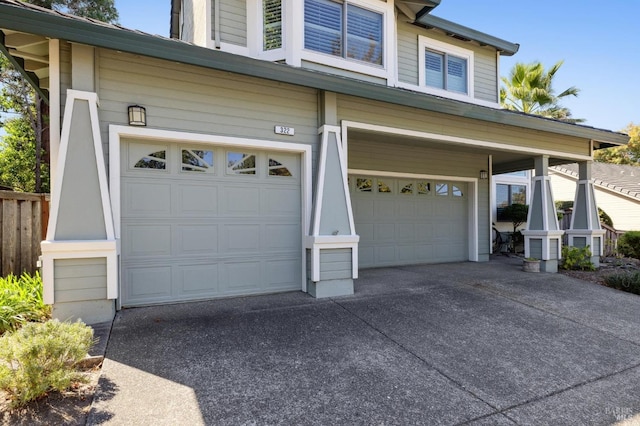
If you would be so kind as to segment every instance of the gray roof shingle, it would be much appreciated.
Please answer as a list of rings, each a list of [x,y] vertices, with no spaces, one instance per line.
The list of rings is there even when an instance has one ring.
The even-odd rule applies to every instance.
[[[592,162],[592,177],[595,184],[640,200],[640,166],[612,164],[606,163]],[[560,166],[556,166],[549,168],[564,174],[578,179],[578,164],[574,163]]]

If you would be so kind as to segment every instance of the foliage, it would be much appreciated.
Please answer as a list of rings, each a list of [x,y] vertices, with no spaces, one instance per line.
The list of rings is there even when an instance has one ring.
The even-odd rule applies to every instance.
[[[610,216],[602,209],[599,206],[598,209],[599,218],[600,222],[605,224],[613,228],[614,226],[613,222]],[[564,211],[568,209],[573,209],[573,201],[555,201],[556,210],[560,211]],[[561,217],[558,218],[561,219]]]
[[[567,270],[588,270],[592,271],[595,270],[595,266],[591,261],[592,254],[589,246],[583,247],[581,248],[569,246],[562,246],[562,255],[561,268]]]
[[[510,72],[509,77],[501,77],[504,86],[500,88],[500,102],[503,108],[524,113],[540,115],[549,118],[575,123],[583,122],[585,120],[572,118],[569,109],[560,105],[560,101],[567,96],[577,96],[580,90],[573,86],[556,95],[552,85],[554,77],[564,62],[560,60],[546,72],[541,62],[535,62],[528,64],[516,63]]]
[[[33,129],[24,117],[17,117],[5,121],[4,127],[7,133],[0,141],[0,185],[7,186],[19,191],[28,192],[38,192],[36,185],[35,171],[36,165],[36,149],[35,136]],[[41,164],[41,179],[40,192],[49,192],[49,168],[47,164]]]
[[[620,273],[607,276],[604,280],[605,284],[609,287],[639,295],[640,295],[640,272],[636,272],[630,273]]]
[[[116,23],[118,19],[118,14],[114,0],[25,0],[29,3],[42,7],[82,17],[96,19],[105,22],[112,23]]]
[[[28,321],[43,321],[47,319],[50,313],[50,307],[43,302],[43,285],[42,280],[38,273],[33,276],[26,273],[19,277],[11,275],[5,278],[0,278],[0,334],[10,330],[15,330]]]
[[[636,125],[631,122],[625,129],[621,130],[629,135],[629,142],[625,145],[599,150],[594,153],[594,157],[595,161],[607,163],[630,165],[640,166],[640,125]]]
[[[93,330],[82,322],[68,323],[53,320],[43,323],[28,323],[15,332],[4,334],[0,339],[0,389],[7,393],[13,407],[20,406],[40,397],[52,390],[62,391],[68,388],[74,382],[82,380],[81,376],[75,369],[75,364],[86,357],[89,350],[93,343]]]
[[[628,231],[621,236],[618,240],[618,246],[617,248],[619,253],[625,256],[640,259],[640,231]]]
[[[503,214],[506,219],[512,222],[513,226],[514,235],[517,231],[517,227],[521,225],[527,221],[528,210],[529,206],[524,204],[513,204],[508,206],[503,209]]]

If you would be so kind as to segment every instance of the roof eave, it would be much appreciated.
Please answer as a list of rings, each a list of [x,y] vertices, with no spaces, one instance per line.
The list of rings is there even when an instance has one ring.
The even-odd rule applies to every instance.
[[[510,42],[482,32],[461,25],[432,15],[427,13],[420,13],[416,18],[416,23],[428,28],[436,28],[441,30],[448,34],[464,40],[473,41],[477,42],[482,45],[487,45],[495,48],[499,51],[501,55],[508,56],[514,55],[519,49],[519,44]]]
[[[0,27],[115,50],[224,71],[349,95],[473,119],[541,131],[546,131],[608,143],[621,145],[627,143],[629,137],[619,133],[556,121],[530,115],[517,113],[419,93],[321,72],[259,60],[202,47],[179,41],[65,16],[61,14],[31,10],[5,3],[0,3]]]

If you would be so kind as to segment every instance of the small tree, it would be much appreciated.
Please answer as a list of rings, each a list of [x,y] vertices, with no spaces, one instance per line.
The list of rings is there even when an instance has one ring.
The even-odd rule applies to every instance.
[[[528,205],[522,204],[512,204],[509,206],[505,207],[503,211],[504,217],[512,222],[513,226],[513,230],[514,234],[517,232],[517,228],[521,225],[527,221],[528,213]]]

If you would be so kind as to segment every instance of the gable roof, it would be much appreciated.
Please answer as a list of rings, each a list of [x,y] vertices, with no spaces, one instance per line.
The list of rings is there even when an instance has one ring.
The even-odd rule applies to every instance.
[[[640,166],[612,164],[607,163],[593,162],[591,171],[593,180],[596,185],[635,199],[640,201]],[[550,169],[577,180],[579,178],[578,169],[578,164],[573,163],[560,166],[549,167]]]
[[[538,131],[549,132],[592,140],[600,143],[600,148],[628,143],[628,136],[622,133],[554,120],[538,116],[498,109],[388,86],[318,71],[250,58],[199,46],[182,41],[129,29],[91,19],[78,17],[12,0],[0,0],[0,30],[5,29],[73,42],[192,65],[250,76],[358,97],[466,118]]]

